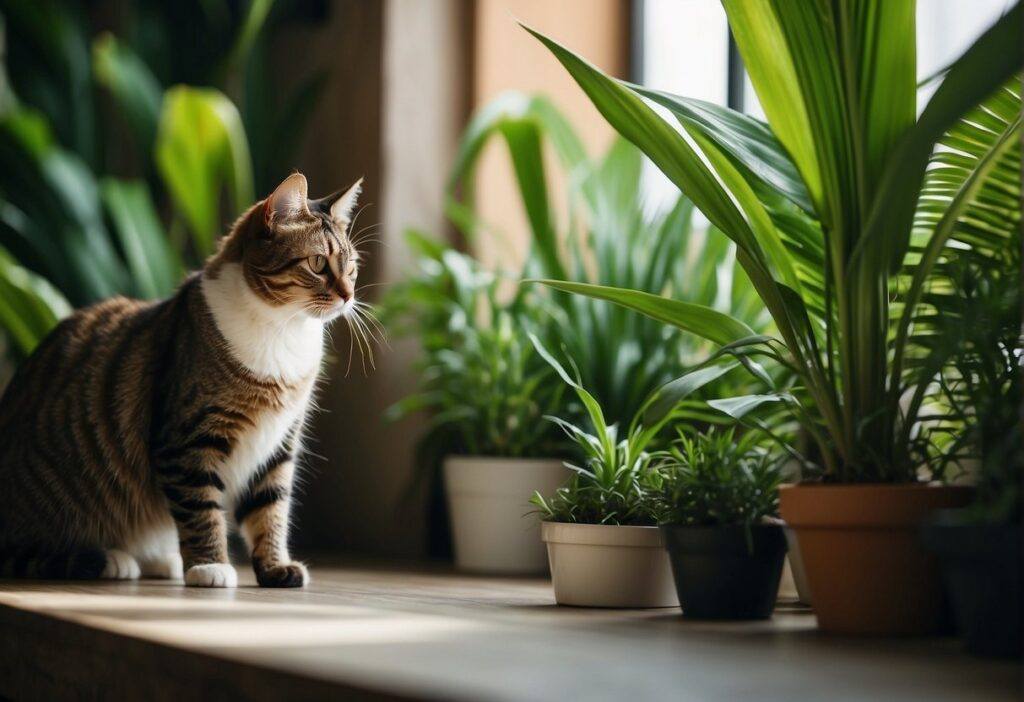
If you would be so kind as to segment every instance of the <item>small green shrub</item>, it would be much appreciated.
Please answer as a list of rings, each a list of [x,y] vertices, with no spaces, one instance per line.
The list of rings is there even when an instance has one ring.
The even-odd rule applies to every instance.
[[[778,514],[778,488],[782,478],[779,459],[758,445],[759,437],[755,431],[736,436],[734,429],[723,431],[712,428],[705,432],[690,435],[682,431],[659,461],[656,471],[660,485],[650,493],[651,510],[659,523],[699,526],[735,525],[752,526]]]
[[[646,398],[630,422],[624,436],[620,437],[618,424],[608,423],[601,405],[576,377],[571,376],[534,335],[532,339],[539,353],[574,391],[583,407],[592,429],[591,433],[569,421],[551,416],[546,418],[563,429],[577,450],[577,460],[565,462],[576,473],[550,497],[534,494],[532,501],[546,521],[594,524],[623,525],[655,525],[656,517],[650,497],[662,484],[657,468],[658,453],[650,450],[660,432],[670,421],[684,417],[683,402],[688,395],[724,374],[721,369],[708,369],[662,385]]]

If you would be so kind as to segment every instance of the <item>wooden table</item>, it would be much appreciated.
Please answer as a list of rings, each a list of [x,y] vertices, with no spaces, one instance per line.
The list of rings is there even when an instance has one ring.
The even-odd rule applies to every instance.
[[[242,574],[243,586],[234,591],[191,589],[163,582],[67,584],[0,581],[0,696],[18,700],[253,700],[335,699],[567,700],[577,702],[663,700],[781,701],[826,700],[1015,700],[1020,691],[1018,664],[977,660],[963,654],[954,639],[906,640],[846,639],[820,635],[808,610],[782,605],[771,622],[714,624],[686,622],[676,609],[627,611],[556,607],[546,580],[474,577],[442,571],[378,566],[316,567],[312,586],[302,591],[258,590],[249,574]]]

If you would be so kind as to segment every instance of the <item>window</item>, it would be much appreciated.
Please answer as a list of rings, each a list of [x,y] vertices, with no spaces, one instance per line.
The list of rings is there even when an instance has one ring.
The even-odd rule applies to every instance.
[[[634,0],[637,5],[637,43],[635,55],[640,59],[634,78],[647,86],[732,107],[764,120],[764,114],[729,36],[725,12],[718,0]],[[917,6],[918,78],[922,80],[945,68],[1002,14],[1012,7],[1012,0],[919,0]],[[658,209],[665,206],[678,193],[676,188],[653,164],[647,163],[643,177],[648,207]],[[937,85],[923,87],[919,94],[919,110],[927,102]],[[663,116],[667,111],[655,107]]]

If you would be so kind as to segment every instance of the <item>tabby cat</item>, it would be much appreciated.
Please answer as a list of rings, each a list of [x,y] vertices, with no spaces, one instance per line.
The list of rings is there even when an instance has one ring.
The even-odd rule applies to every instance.
[[[302,587],[309,578],[304,565],[291,559],[288,548],[289,508],[297,451],[321,364],[325,323],[354,309],[358,255],[347,233],[361,183],[320,200],[307,200],[307,180],[297,172],[239,218],[202,271],[192,274],[172,297],[153,303],[116,297],[79,311],[60,323],[19,368],[0,403],[0,576],[91,579],[181,578],[191,586],[234,587],[238,577],[228,558],[228,522],[236,524],[249,548],[258,584],[269,587]]]

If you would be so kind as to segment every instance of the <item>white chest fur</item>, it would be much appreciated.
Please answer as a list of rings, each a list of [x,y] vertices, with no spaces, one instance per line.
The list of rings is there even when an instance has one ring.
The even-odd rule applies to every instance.
[[[219,331],[226,341],[233,357],[262,379],[283,381],[291,387],[281,399],[282,410],[263,410],[252,427],[239,436],[230,455],[220,469],[229,497],[237,496],[246,486],[251,475],[281,444],[296,423],[304,417],[322,360],[324,336],[323,323],[294,308],[269,306],[248,287],[238,264],[225,264],[216,279],[203,278],[203,293]]]
[[[238,438],[230,454],[220,468],[220,475],[225,484],[225,493],[231,501],[246,488],[252,475],[276,450],[286,438],[297,422],[302,420],[309,398],[309,389],[287,403],[284,409],[276,412],[266,411],[259,416],[254,426],[241,434]]]
[[[323,352],[324,327],[322,322],[291,306],[274,307],[261,300],[246,283],[239,264],[232,263],[223,265],[216,279],[204,278],[202,282],[203,294],[220,332],[227,342],[232,355],[250,370],[262,378],[294,383],[316,374],[319,370]]]

